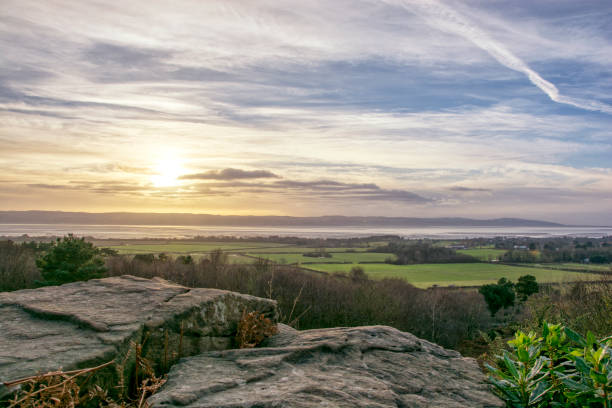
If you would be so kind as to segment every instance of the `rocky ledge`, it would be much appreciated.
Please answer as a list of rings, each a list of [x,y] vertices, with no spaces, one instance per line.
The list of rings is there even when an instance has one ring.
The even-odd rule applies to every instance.
[[[148,401],[154,408],[185,407],[380,407],[502,407],[502,403],[489,392],[482,373],[474,360],[390,327],[379,326],[301,331],[279,324],[279,334],[267,339],[261,347],[250,349],[235,349],[234,338],[238,323],[244,311],[259,311],[276,323],[277,310],[275,301],[214,289],[191,289],[160,279],[147,279],[124,276],[0,294],[0,396],[15,390],[2,386],[3,382],[60,369],[69,370],[91,367],[114,360],[124,369],[124,376],[132,372],[135,344],[141,344],[144,356],[153,362],[159,373],[169,371],[167,384]],[[120,370],[111,365],[98,371],[92,382],[109,390],[116,385]]]
[[[390,327],[382,326],[296,331],[287,326],[279,325],[280,333],[269,339],[263,348],[231,350],[205,353],[201,355],[184,359],[170,370],[168,381],[159,393],[150,398],[149,402],[153,408],[186,407],[197,408],[276,407],[402,407],[502,407],[503,403],[490,393],[484,381],[484,375],[474,360]]]
[[[277,311],[275,301],[214,289],[191,289],[157,278],[151,280],[129,276],[121,276],[29,290],[0,293],[0,389],[3,382],[60,369],[69,370],[95,366],[128,355],[127,350],[135,343],[144,344],[143,354],[159,368],[166,369],[179,357],[194,355],[206,351],[232,348],[237,325],[243,312],[257,311],[276,321]],[[112,384],[117,370],[109,369],[97,381]],[[0,395],[8,390],[0,390]]]

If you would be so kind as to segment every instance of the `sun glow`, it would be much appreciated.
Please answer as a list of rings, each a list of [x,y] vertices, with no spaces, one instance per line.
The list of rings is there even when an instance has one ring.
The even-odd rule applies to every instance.
[[[155,187],[172,187],[180,184],[179,176],[184,173],[183,167],[178,159],[174,158],[165,158],[158,162],[154,169],[155,173],[150,179]]]

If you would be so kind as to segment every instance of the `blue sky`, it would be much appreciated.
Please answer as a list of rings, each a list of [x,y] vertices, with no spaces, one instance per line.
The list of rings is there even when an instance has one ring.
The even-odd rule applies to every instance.
[[[572,223],[612,224],[612,3],[608,1],[428,1],[424,0],[312,1],[164,1],[133,1],[128,3],[7,0],[0,12],[0,210],[44,209],[90,211],[172,211],[227,214],[463,216],[481,218],[514,216]]]

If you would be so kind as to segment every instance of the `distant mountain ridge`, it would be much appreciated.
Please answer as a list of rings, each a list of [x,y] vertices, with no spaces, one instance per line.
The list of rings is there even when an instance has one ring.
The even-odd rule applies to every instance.
[[[295,217],[285,216],[250,216],[198,214],[186,213],[136,213],[122,212],[100,213],[49,211],[0,211],[0,223],[9,224],[73,224],[96,225],[149,225],[216,226],[285,227],[297,226],[306,227],[446,227],[563,227],[567,225],[552,222],[515,218],[475,219],[456,217],[430,218],[370,216],[366,217],[348,216]]]

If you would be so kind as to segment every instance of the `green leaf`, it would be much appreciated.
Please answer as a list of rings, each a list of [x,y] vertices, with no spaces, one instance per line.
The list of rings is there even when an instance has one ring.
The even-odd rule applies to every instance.
[[[565,333],[569,339],[578,344],[582,347],[584,347],[587,345],[587,341],[578,333],[567,327],[564,328]]]
[[[520,362],[527,363],[529,360],[529,354],[527,350],[525,348],[521,347],[517,349],[517,355]]]
[[[601,363],[602,359],[607,355],[608,351],[608,347],[607,345],[602,348],[599,349],[596,353],[596,361],[599,363]]]
[[[588,331],[587,334],[587,340],[586,338],[587,344],[590,347],[597,343],[596,340],[595,335],[590,331]]]
[[[527,379],[531,379],[536,377],[540,372],[544,366],[544,362],[541,358],[537,360],[536,361],[534,365],[530,371],[527,377]]]
[[[580,357],[576,357],[574,360],[577,369],[586,376],[589,376],[590,372],[590,369],[586,363],[585,360]]]
[[[519,379],[520,377],[519,373],[514,363],[510,358],[507,352],[504,352],[504,362],[507,368],[510,373],[514,378]]]
[[[552,386],[548,387],[548,384],[543,381],[538,383],[537,387],[532,391],[529,397],[529,406],[538,402],[554,387]]]
[[[604,374],[596,370],[592,369],[591,368],[590,375],[591,379],[595,382],[601,384],[606,384],[607,380],[607,376]]]
[[[569,378],[561,378],[562,383],[569,389],[573,391],[582,392],[590,392],[592,389],[588,386],[582,383],[573,380]]]

